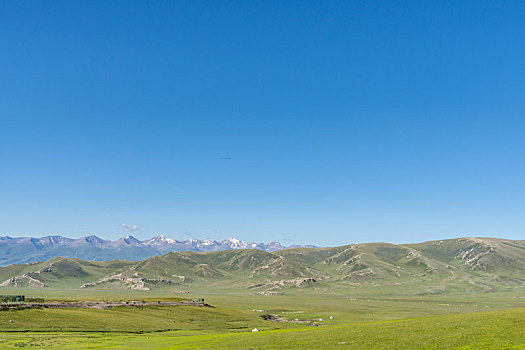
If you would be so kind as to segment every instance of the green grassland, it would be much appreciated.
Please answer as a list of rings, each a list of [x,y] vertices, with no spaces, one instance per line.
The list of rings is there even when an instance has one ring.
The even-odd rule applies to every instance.
[[[400,245],[381,243],[359,244],[333,248],[293,249],[271,253],[255,250],[241,250],[210,253],[170,253],[138,262],[126,261],[93,262],[76,259],[56,258],[46,262],[0,267],[0,294],[20,294],[49,301],[60,300],[122,301],[127,300],[159,301],[202,298],[213,307],[181,306],[124,306],[111,309],[13,309],[0,311],[0,348],[38,347],[47,349],[82,348],[267,349],[325,348],[380,349],[490,349],[525,349],[525,243],[521,241],[469,238]],[[281,321],[263,319],[266,314]],[[253,327],[261,330],[252,334]]]
[[[258,295],[220,291],[185,295],[190,298],[202,297],[215,307],[175,306],[119,307],[107,310],[89,309],[31,309],[0,311],[0,348],[40,347],[45,349],[84,348],[131,348],[217,349],[334,348],[379,348],[398,349],[443,348],[473,349],[478,348],[515,349],[524,348],[525,312],[525,296],[520,292],[411,296],[386,298],[379,290],[375,295],[369,291],[368,296],[316,295],[297,292],[284,295]],[[74,290],[53,290],[39,291],[25,289],[26,295],[43,296],[48,300],[96,299],[123,300],[179,300],[160,291],[84,290],[79,294]],[[282,316],[287,322],[267,321],[259,316],[267,314]],[[254,328],[260,329],[258,333],[250,332]]]
[[[525,309],[455,315],[438,316],[390,321],[360,322],[320,327],[307,327],[260,331],[256,333],[249,332],[205,333],[188,330],[139,334],[106,332],[107,333],[88,333],[82,332],[74,333],[56,332],[0,333],[0,347],[5,348],[35,347],[50,349],[84,349],[88,348],[137,349],[159,348],[170,349],[296,349],[300,348],[319,349],[507,349],[525,349]]]
[[[272,329],[279,328],[284,324],[272,322],[266,322],[256,315],[229,309],[222,307],[210,308],[190,306],[167,306],[122,307],[104,310],[98,309],[33,309],[0,311],[1,332],[37,331],[39,332],[46,331],[75,332],[81,331],[90,332],[124,332],[128,333],[161,332],[173,330],[195,330],[207,332],[227,331],[235,332],[241,330],[246,330],[250,327],[257,327],[263,329]]]

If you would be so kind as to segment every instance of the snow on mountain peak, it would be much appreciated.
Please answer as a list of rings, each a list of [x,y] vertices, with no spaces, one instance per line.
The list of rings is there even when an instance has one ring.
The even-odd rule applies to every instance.
[[[221,243],[226,245],[233,249],[240,249],[245,248],[248,246],[247,243],[244,242],[232,237],[231,237],[227,239],[221,242]]]
[[[131,235],[126,235],[125,237],[121,239],[124,243],[129,244],[134,244],[136,245],[142,243],[138,239]]]
[[[215,244],[217,244],[217,242],[216,241],[212,239],[206,238],[201,241],[201,244],[207,246]]]
[[[177,243],[176,242],[174,239],[166,237],[162,234],[160,234],[147,241],[145,242],[147,242],[154,245],[171,244]]]
[[[226,249],[259,249],[272,251],[285,248],[277,242],[272,242],[268,244],[260,243],[248,243],[233,237],[231,237],[222,241],[217,241],[210,238],[201,239],[189,238],[184,241],[176,241],[175,239],[169,238],[161,234],[159,234],[152,238],[141,242],[137,240],[133,237],[128,235],[124,240],[132,240],[139,244],[143,243],[152,246],[163,246],[188,245],[193,246],[196,251],[212,251]]]
[[[156,255],[172,252],[192,251],[197,252],[214,252],[235,249],[258,249],[270,252],[286,248],[277,242],[263,243],[252,242],[248,243],[232,237],[221,241],[217,241],[210,238],[202,239],[191,238],[184,240],[176,240],[160,234],[147,240],[139,240],[129,234],[115,241],[106,240],[93,236],[72,239],[61,236],[51,236],[39,238],[25,237],[0,237],[0,245],[4,252],[9,252],[12,246],[17,245],[17,249],[11,249],[16,252],[20,251],[19,247],[24,247],[28,255],[21,258],[17,254],[0,261],[0,266],[15,263],[40,261],[37,259],[47,259],[55,257],[59,254],[68,258],[95,259],[99,258],[110,259],[144,259]],[[98,252],[103,251],[103,254],[93,256],[93,251]],[[288,248],[301,247],[293,245]]]

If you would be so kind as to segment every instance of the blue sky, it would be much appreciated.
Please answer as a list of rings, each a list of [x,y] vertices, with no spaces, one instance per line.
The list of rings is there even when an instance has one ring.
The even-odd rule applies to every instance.
[[[374,241],[411,242],[461,236],[492,236],[525,240],[525,64],[525,1],[265,1],[261,2],[153,1],[52,1],[2,1],[0,9],[0,235],[35,236],[58,234],[75,237],[91,234],[113,239],[126,234],[121,224],[139,226],[133,235],[144,239],[160,232],[175,238],[208,237],[219,239],[234,236],[244,240],[327,245]]]

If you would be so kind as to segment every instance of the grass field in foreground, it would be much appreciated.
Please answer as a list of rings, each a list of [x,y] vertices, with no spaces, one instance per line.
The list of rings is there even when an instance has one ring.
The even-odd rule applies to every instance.
[[[0,348],[35,347],[45,349],[111,348],[116,349],[168,348],[181,349],[293,349],[302,348],[313,349],[340,348],[363,349],[394,349],[447,348],[470,349],[485,348],[514,349],[525,348],[523,344],[525,325],[525,298],[521,292],[411,296],[387,295],[365,292],[348,294],[318,295],[303,292],[272,296],[203,291],[182,295],[190,300],[202,297],[215,308],[187,306],[175,306],[120,307],[108,310],[88,309],[32,309],[0,311]],[[85,291],[71,290],[16,291],[21,294],[43,297],[47,300],[146,300],[151,301],[178,298],[165,292],[96,290]],[[258,316],[269,313],[282,316],[288,319],[311,320],[323,318],[318,327],[310,325],[266,321]],[[249,332],[255,327],[262,331],[257,333]]]
[[[453,315],[425,317],[414,319],[368,322],[360,322],[322,327],[314,327],[263,331],[256,333],[200,334],[194,331],[168,332],[140,334],[105,333],[40,333],[36,332],[20,333],[0,333],[0,348],[36,347],[48,349],[87,349],[91,348],[136,349],[161,348],[170,349],[296,349],[300,348],[317,349],[485,349],[525,349],[525,309]]]
[[[382,321],[452,314],[462,314],[525,307],[525,299],[518,293],[488,293],[465,295],[403,297],[365,297],[350,298],[346,296],[280,295],[274,296],[222,294],[199,294],[185,294],[189,298],[196,299],[202,297],[215,308],[208,308],[185,306],[161,307],[120,307],[108,310],[88,309],[33,309],[0,311],[0,330],[9,331],[89,331],[146,332],[199,330],[207,333],[248,332],[255,327],[260,329],[293,328],[298,326],[290,323],[279,323],[262,320],[259,316],[265,314],[279,315],[289,320],[311,321],[322,318],[321,327],[356,322]],[[160,294],[155,295],[150,292],[126,294],[122,292],[111,295],[110,300],[146,300],[150,301],[167,300],[168,296]],[[73,300],[74,292],[54,291],[47,291],[46,299]],[[94,300],[104,297],[95,291],[93,295],[85,294],[77,297]],[[57,297],[64,293],[62,298]]]
[[[113,332],[134,333],[176,331],[200,331],[204,333],[231,332],[247,331],[256,327],[262,329],[289,328],[295,325],[266,321],[251,312],[244,312],[228,309],[223,307],[211,308],[192,306],[147,306],[145,307],[118,307],[108,310],[77,308],[55,309],[32,309],[0,311],[0,332],[7,332],[35,331],[42,332],[48,331],[67,332]]]

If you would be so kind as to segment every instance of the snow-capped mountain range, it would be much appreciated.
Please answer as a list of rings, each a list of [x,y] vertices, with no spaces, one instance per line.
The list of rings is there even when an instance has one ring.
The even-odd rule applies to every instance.
[[[289,248],[300,247],[295,245],[286,247],[277,242],[263,243],[248,243],[234,238],[218,241],[211,239],[198,239],[190,238],[186,240],[179,240],[160,235],[147,240],[141,240],[129,235],[114,241],[102,239],[96,236],[93,235],[76,239],[59,236],[48,236],[40,238],[0,236],[0,266],[14,264],[27,263],[46,260],[59,256],[97,261],[118,259],[131,260],[141,260],[153,256],[170,252],[194,251],[199,252],[210,252],[235,249],[260,249],[268,252]]]

